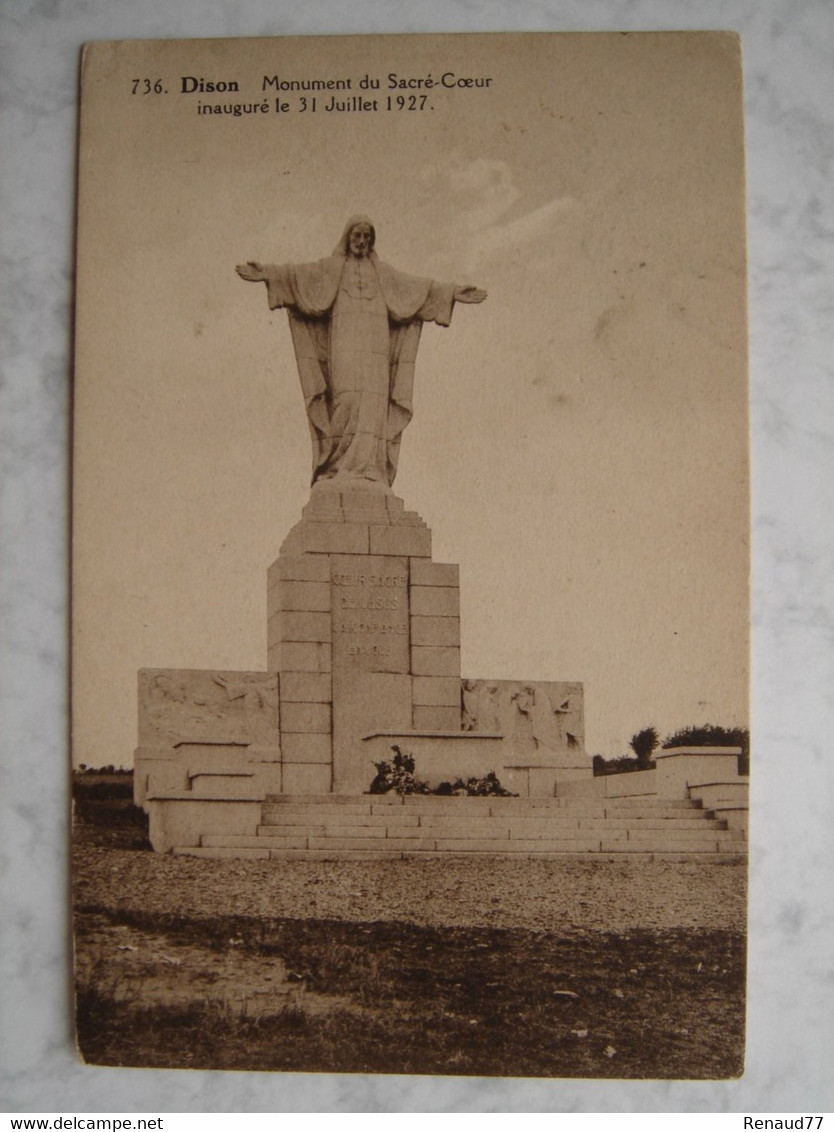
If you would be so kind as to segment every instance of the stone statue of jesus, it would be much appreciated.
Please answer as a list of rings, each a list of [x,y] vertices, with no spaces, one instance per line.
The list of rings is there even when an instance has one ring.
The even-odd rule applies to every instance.
[[[367,217],[351,218],[332,256],[309,264],[262,265],[252,261],[235,268],[243,280],[266,283],[270,310],[286,306],[312,438],[313,450],[313,482],[326,479],[350,486],[370,482],[390,487],[396,475],[401,435],[411,418],[414,366],[423,322],[449,326],[454,302],[481,303],[487,293],[475,287],[440,283],[404,274],[379,260],[375,251],[375,228]]]

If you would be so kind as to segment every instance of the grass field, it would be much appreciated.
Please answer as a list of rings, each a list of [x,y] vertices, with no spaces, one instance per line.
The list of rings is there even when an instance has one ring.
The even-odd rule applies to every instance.
[[[740,926],[654,926],[606,931],[584,927],[581,908],[561,930],[490,926],[479,913],[470,924],[421,923],[380,914],[379,906],[353,908],[349,918],[235,913],[246,903],[230,890],[210,912],[188,896],[171,860],[149,852],[141,814],[129,804],[129,777],[98,780],[87,774],[76,781],[77,862],[86,878],[76,906],[77,1018],[79,1046],[85,1059],[95,1064],[273,1070],[562,1077],[715,1078],[737,1076],[743,1069],[745,942]],[[234,862],[235,870],[212,873],[215,882],[233,877],[237,888],[264,880],[262,863]],[[273,884],[297,884],[302,872],[273,861]],[[467,884],[490,884],[490,862],[468,866]],[[386,863],[386,885],[410,875]],[[555,884],[571,884],[568,863],[552,875]],[[323,864],[306,867],[304,885],[315,884]],[[191,878],[215,863],[188,861]],[[130,877],[131,891],[120,894],[121,877]],[[349,875],[374,867],[359,863]],[[141,900],[132,888],[142,880]]]

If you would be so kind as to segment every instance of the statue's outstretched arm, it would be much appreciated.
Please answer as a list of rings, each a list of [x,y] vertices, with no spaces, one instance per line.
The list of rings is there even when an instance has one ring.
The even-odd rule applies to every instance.
[[[237,265],[235,270],[242,279],[253,282],[266,281],[267,277],[267,272],[263,265],[254,261],[250,261],[245,264]]]
[[[456,302],[470,303],[474,304],[483,302],[487,296],[487,292],[479,288],[469,285],[455,287],[454,298]]]

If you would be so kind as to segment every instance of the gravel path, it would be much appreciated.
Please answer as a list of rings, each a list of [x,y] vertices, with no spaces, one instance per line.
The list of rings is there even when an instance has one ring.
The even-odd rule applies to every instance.
[[[199,860],[141,852],[78,847],[75,853],[75,891],[77,905],[195,917],[220,915],[360,921],[396,920],[431,926],[483,926],[551,931],[566,935],[590,931],[690,928],[744,930],[746,919],[746,862],[721,863],[623,860],[507,860],[498,858],[413,861],[343,862]]]

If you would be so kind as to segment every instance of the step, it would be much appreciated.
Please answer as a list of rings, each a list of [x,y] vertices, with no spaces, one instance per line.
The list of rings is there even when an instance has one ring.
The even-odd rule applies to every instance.
[[[425,815],[528,817],[545,820],[551,816],[596,817],[619,816],[633,818],[683,817],[703,813],[700,804],[689,800],[635,799],[576,800],[569,798],[491,798],[445,797],[415,795],[392,799],[387,795],[360,798],[325,795],[310,797],[306,800],[299,796],[286,796],[285,801],[276,801],[274,795],[263,804],[264,823],[287,822],[293,817],[308,821],[315,814],[315,819],[360,814],[382,817]]]
[[[608,797],[603,800],[607,810],[627,810],[643,808],[647,810],[688,810],[701,808],[701,803],[697,799],[689,798],[654,798],[649,796],[641,795],[642,796]]]
[[[558,818],[546,820],[515,818],[507,816],[473,820],[468,820],[464,817],[421,816],[419,828],[424,835],[459,838],[482,837],[511,838],[519,836],[545,834],[551,836],[576,836],[579,830],[579,820],[575,818]]]
[[[698,830],[712,828],[725,828],[720,819],[706,817],[701,813],[686,817],[674,817],[614,818],[575,816],[557,816],[545,818],[518,817],[506,815],[468,820],[465,816],[450,816],[420,815],[419,824],[420,829],[445,830],[472,830],[479,829],[487,832],[492,828],[501,828],[519,832],[544,833],[578,829],[588,832],[606,830],[638,828],[642,830]]]
[[[323,836],[309,836],[308,847],[313,850],[351,850],[394,851],[430,849],[434,850],[436,846],[435,838],[405,838],[397,837],[377,839],[371,839],[352,836],[331,837]]]
[[[601,848],[603,852],[654,852],[658,851],[669,852],[745,852],[744,842],[728,835],[735,831],[729,831],[706,837],[702,839],[691,837],[666,836],[654,838],[647,836],[615,839],[602,837]]]
[[[322,802],[304,804],[295,801],[285,804],[277,804],[273,802],[264,802],[262,808],[263,816],[272,819],[283,820],[293,815],[324,814],[331,814],[335,816],[345,816],[349,814],[362,814],[370,816],[372,811],[370,802],[355,801],[341,804]]]
[[[706,842],[685,842],[587,838],[559,838],[519,839],[503,842],[492,839],[421,838],[399,839],[310,838],[307,845],[287,844],[285,839],[244,836],[207,835],[200,847],[187,846],[174,849],[176,855],[209,859],[284,860],[380,860],[422,858],[510,856],[517,859],[536,858],[580,858],[598,855],[613,859],[627,854],[630,858],[690,861],[707,857],[713,861],[734,861],[746,853],[744,842],[722,836]]]
[[[263,814],[263,825],[282,829],[309,825],[313,823],[317,825],[328,824],[367,826],[394,826],[398,827],[417,826],[420,820],[419,815],[414,813],[394,812],[376,814],[354,813],[342,810],[323,810],[318,807],[303,811],[292,810],[285,812]]]
[[[631,841],[654,842],[678,841],[705,842],[729,835],[729,831],[720,822],[718,829],[704,822],[704,826],[698,826],[693,828],[665,830],[636,828],[632,826],[628,826],[621,828],[603,828],[596,833],[604,839],[619,840],[626,839]]]
[[[374,826],[354,823],[323,823],[314,821],[308,824],[293,826],[277,826],[265,824],[257,826],[258,836],[266,837],[310,835],[319,836],[351,836],[372,839],[381,839],[387,836],[407,837],[426,836],[428,832],[416,824],[401,826],[395,824]]]
[[[720,819],[709,815],[703,810],[687,816],[670,816],[666,817],[634,815],[629,817],[615,816],[607,816],[603,819],[591,818],[579,818],[579,828],[608,829],[663,830],[684,830],[705,828],[724,829],[726,824]]]
[[[201,840],[201,848],[248,848],[266,850],[277,848],[295,849],[306,848],[308,843],[308,833],[298,835],[266,837],[250,835],[202,835]]]
[[[402,860],[403,852],[398,850],[377,850],[369,851],[336,849],[307,849],[279,848],[253,849],[245,847],[219,847],[214,847],[178,849],[173,851],[178,855],[215,859],[307,860],[365,860],[369,861],[386,860]]]
[[[488,853],[499,855],[529,852],[599,852],[601,844],[600,838],[571,838],[499,840],[492,838],[407,838],[366,839],[351,837],[320,837],[310,836],[307,848],[314,850],[326,850],[337,851],[348,850],[416,852],[431,851],[442,853]]]
[[[291,794],[281,795],[266,795],[265,806],[306,808],[320,805],[346,807],[383,806],[396,808],[402,806],[460,807],[494,805],[532,809],[573,808],[585,805],[596,807],[601,805],[613,808],[640,806],[668,809],[691,809],[700,805],[695,799],[670,799],[647,796],[622,797],[591,799],[567,796],[555,797],[512,797],[488,796],[484,797],[427,795],[416,794],[403,796],[388,793],[381,794],[346,795],[332,794],[304,795]]]
[[[436,838],[436,850],[449,853],[465,853],[513,855],[535,852],[560,853],[595,853],[600,851],[601,841],[599,837],[583,836],[566,837],[512,838],[504,842],[489,838],[484,839],[472,838]]]
[[[363,826],[348,824],[329,824],[315,823],[305,827],[294,827],[292,835],[282,828],[268,825],[261,825],[257,827],[258,836],[272,841],[283,836],[334,837],[349,837],[362,838],[368,840],[384,840],[389,833],[385,826]],[[403,833],[396,831],[394,835],[401,836],[417,836],[420,832],[417,826],[407,827]]]
[[[422,814],[438,816],[463,814],[469,817],[486,817],[492,814],[519,816],[542,816],[562,814],[566,811],[556,799],[502,798],[481,798],[434,796],[406,796],[401,812],[408,815]],[[390,813],[392,808],[372,802],[372,813]],[[601,808],[592,802],[592,807],[601,813]]]
[[[729,829],[738,831],[746,835],[749,825],[749,811],[747,807],[723,806],[715,810],[716,815],[726,824]]]
[[[266,795],[265,805],[307,807],[311,805],[351,806],[360,805],[364,806],[371,803],[395,806],[402,805],[402,797],[394,794],[376,795],[367,794],[361,795],[341,795],[328,793],[315,795],[288,794],[282,795]]]
[[[472,830],[487,833],[491,830],[542,833],[579,829],[586,831],[629,829],[656,830],[722,829],[726,827],[722,819],[701,810],[684,816],[635,815],[614,817],[575,815],[562,812],[544,817],[503,813],[415,813],[355,814],[348,812],[322,812],[316,808],[300,813],[293,811],[286,814],[266,815],[259,828],[289,834],[298,833],[315,828],[328,831],[340,829],[404,830],[413,828],[460,831],[467,836]]]
[[[190,847],[174,849],[175,855],[222,860],[232,859],[289,861],[296,860],[319,861],[363,860],[368,861],[422,859],[477,858],[482,859],[509,855],[491,848],[476,849],[470,844],[465,848],[454,850],[445,845],[442,849],[411,846],[401,849],[379,847],[351,849],[329,844],[322,848],[251,848],[242,846]],[[713,851],[702,849],[645,849],[633,845],[614,849],[602,845],[594,848],[565,841],[543,846],[540,842],[530,847],[516,846],[511,855],[515,859],[583,860],[591,856],[613,861],[627,853],[629,859],[662,860],[685,863],[708,858],[710,863],[731,863],[744,856],[743,848],[719,849]]]

